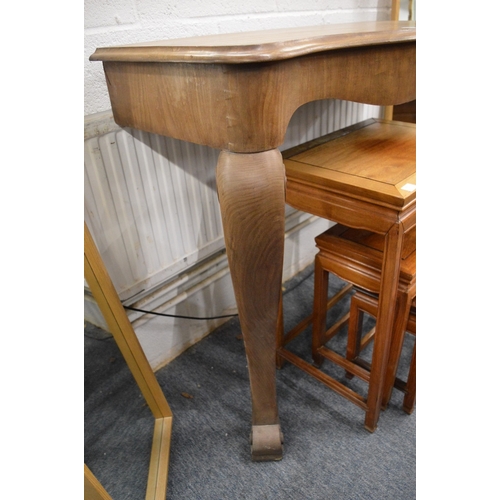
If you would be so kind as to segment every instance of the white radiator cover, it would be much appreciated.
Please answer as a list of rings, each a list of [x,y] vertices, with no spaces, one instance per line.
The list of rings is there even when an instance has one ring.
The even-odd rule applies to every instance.
[[[131,129],[121,129],[114,122],[110,112],[87,116],[85,123],[85,220],[94,239],[121,300],[127,305],[172,314],[209,317],[235,311],[235,302],[225,255],[221,219],[215,183],[215,171],[219,150]],[[199,321],[161,317],[130,312],[129,316],[148,359],[154,369],[158,369],[221,324],[224,320]],[[379,117],[379,107],[329,100],[310,103],[299,108],[289,124],[283,150],[371,117]],[[286,207],[286,227],[284,280],[288,279],[312,262],[315,252],[313,239],[331,223]],[[106,327],[87,289],[85,295],[85,314],[88,321]]]

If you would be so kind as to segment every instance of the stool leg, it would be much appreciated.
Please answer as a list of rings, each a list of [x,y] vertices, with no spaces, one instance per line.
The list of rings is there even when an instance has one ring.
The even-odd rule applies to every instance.
[[[370,381],[367,398],[367,412],[365,418],[365,428],[371,432],[375,432],[380,414],[384,385],[384,381],[389,355],[395,315],[394,306],[397,296],[401,259],[402,242],[404,233],[402,223],[398,222],[392,226],[385,236],[384,251],[379,299],[379,306],[376,324],[376,334],[374,340]]]
[[[403,404],[403,408],[406,413],[410,414],[413,412],[416,394],[416,343],[415,343],[412,356],[406,387],[407,387],[407,391],[404,398]]]
[[[391,397],[403,344],[410,311],[413,298],[406,293],[400,293],[397,299],[393,333],[386,374],[384,384],[384,388],[382,402],[382,408],[385,409]]]
[[[314,302],[313,313],[312,344],[312,357],[314,362],[317,366],[321,366],[325,358],[318,353],[318,349],[325,344],[326,320],[328,296],[328,289],[329,273],[324,268],[321,262],[321,256],[317,253],[315,260]]]
[[[355,294],[351,299],[349,320],[348,327],[348,334],[346,352],[346,359],[350,361],[355,361],[360,352],[361,339],[364,311],[359,306],[358,294]],[[354,375],[350,372],[346,370],[345,376],[350,380]]]

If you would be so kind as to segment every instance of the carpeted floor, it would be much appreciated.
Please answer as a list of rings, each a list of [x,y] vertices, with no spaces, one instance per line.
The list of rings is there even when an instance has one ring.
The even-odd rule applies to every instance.
[[[266,500],[331,500],[410,500],[416,498],[416,410],[409,416],[401,410],[402,394],[395,390],[389,407],[381,415],[376,433],[371,434],[363,428],[364,412],[297,368],[289,364],[277,373],[277,387],[281,424],[285,442],[283,459],[278,462],[251,462],[248,439],[251,419],[250,396],[244,348],[240,335],[238,319],[233,318],[158,372],[157,377],[174,415],[167,497],[173,500]],[[145,494],[153,425],[153,418],[114,342],[107,333],[88,324],[85,329],[85,462],[115,500],[142,500]],[[286,330],[290,329],[311,311],[313,285],[312,266],[285,284],[284,309]],[[309,329],[291,343],[294,351],[309,360]],[[413,338],[406,340],[399,373],[405,375],[410,358]],[[330,347],[341,350],[346,335],[341,333],[331,341]],[[330,313],[332,321],[348,306],[346,301]],[[328,372],[342,378],[344,372],[331,365],[324,365]],[[366,384],[353,378],[352,387],[365,389]],[[332,280],[332,291],[342,284]]]

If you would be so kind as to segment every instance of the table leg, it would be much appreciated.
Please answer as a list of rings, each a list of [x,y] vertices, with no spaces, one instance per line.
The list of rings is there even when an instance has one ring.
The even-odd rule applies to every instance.
[[[390,400],[397,372],[398,365],[403,345],[413,297],[410,297],[408,293],[399,295],[397,300],[393,334],[384,384],[382,403],[382,409],[386,408]]]
[[[278,460],[282,458],[282,438],[279,421],[276,393],[276,330],[278,317],[284,248],[285,173],[281,153],[276,149],[259,153],[241,154],[224,151],[220,154],[217,169],[217,184],[227,252],[245,346],[248,364],[252,405],[252,460]]]
[[[401,223],[395,223],[385,236],[385,242],[379,298],[379,304],[376,323],[376,333],[374,343],[370,376],[370,387],[367,398],[368,409],[365,419],[365,428],[372,432],[375,431],[381,410],[385,375],[387,367],[395,316],[395,308],[399,279],[402,245],[404,231]]]

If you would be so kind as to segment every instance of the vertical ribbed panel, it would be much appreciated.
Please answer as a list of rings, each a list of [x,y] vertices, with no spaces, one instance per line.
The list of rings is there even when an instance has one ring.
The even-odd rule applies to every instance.
[[[214,175],[219,151],[210,148],[131,129],[120,129],[89,138],[85,142],[85,218],[121,299],[125,300],[133,296],[145,294],[199,261],[224,248],[222,228]],[[303,106],[296,111],[290,123],[282,150],[379,114],[380,108],[342,101],[316,101]],[[287,214],[294,210],[287,206]]]

